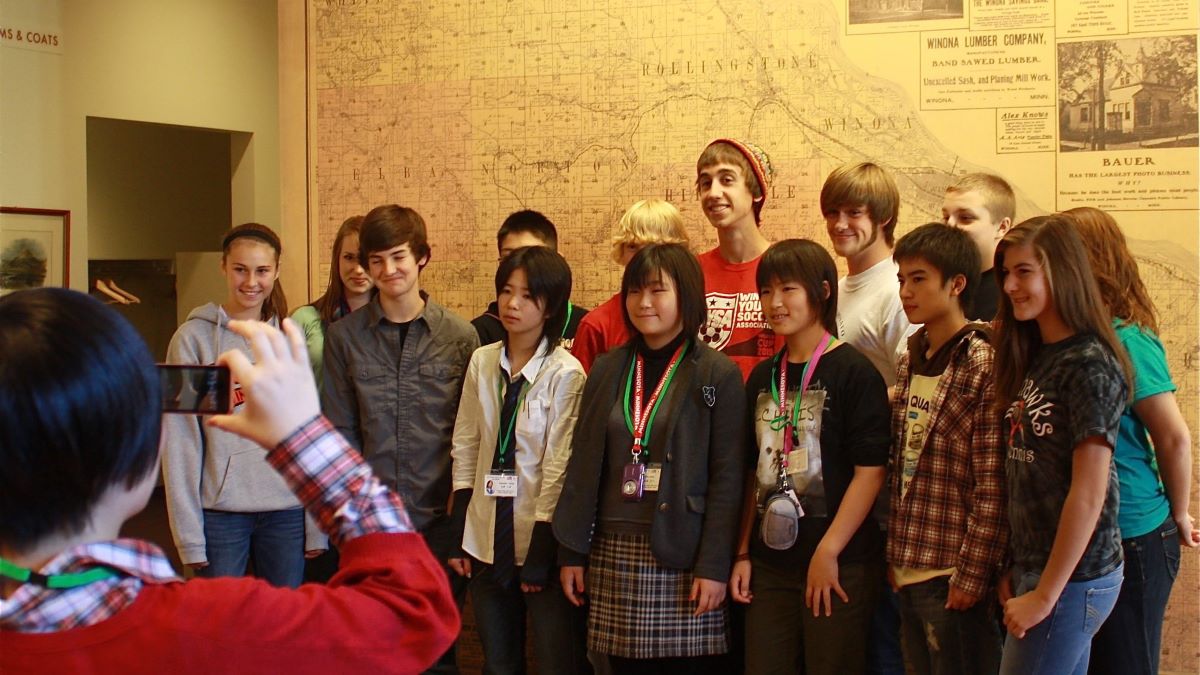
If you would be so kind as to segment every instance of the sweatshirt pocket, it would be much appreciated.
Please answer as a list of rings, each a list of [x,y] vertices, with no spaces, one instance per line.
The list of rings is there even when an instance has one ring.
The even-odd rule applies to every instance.
[[[220,483],[211,508],[218,510],[243,511],[255,501],[255,489],[259,482],[258,475],[264,468],[270,471],[270,467],[265,465],[265,454],[256,450],[250,450],[230,455],[226,460]]]

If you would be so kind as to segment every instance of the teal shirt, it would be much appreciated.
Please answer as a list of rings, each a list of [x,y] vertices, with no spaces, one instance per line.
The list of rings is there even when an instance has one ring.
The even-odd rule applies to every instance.
[[[324,335],[324,330],[320,316],[316,308],[310,304],[297,308],[290,317],[302,328],[306,343],[310,361],[318,388],[322,389],[322,375]]]
[[[1147,534],[1161,525],[1170,514],[1170,507],[1158,473],[1155,456],[1146,427],[1128,403],[1121,418],[1114,456],[1120,488],[1120,504],[1118,518],[1122,538],[1127,539]],[[1114,328],[1131,361],[1133,370],[1133,404],[1160,393],[1173,392],[1177,389],[1170,376],[1162,343],[1155,334],[1134,324],[1120,325],[1120,320],[1114,320]]]

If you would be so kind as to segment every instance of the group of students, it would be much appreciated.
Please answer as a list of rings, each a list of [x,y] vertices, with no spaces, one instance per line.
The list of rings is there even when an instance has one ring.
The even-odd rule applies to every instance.
[[[328,292],[292,316],[302,329],[281,320],[288,313],[278,284],[279,239],[263,225],[235,227],[224,240],[225,302],[196,309],[170,342],[169,361],[237,366],[240,414],[205,421],[173,415],[163,421],[162,458],[172,531],[183,562],[209,578],[255,573],[278,587],[298,586],[305,560],[337,548],[342,562],[325,586],[305,585],[291,602],[307,610],[280,618],[305,623],[324,643],[351,632],[359,646],[374,630],[362,616],[329,616],[362,600],[363,585],[396,573],[383,532],[418,533],[434,556],[405,549],[418,566],[439,562],[440,594],[427,588],[428,611],[450,612],[439,620],[419,617],[414,603],[400,619],[413,623],[405,639],[370,650],[409,648],[423,629],[435,636],[402,662],[439,657],[430,672],[454,672],[449,622],[469,591],[488,673],[524,672],[527,615],[540,672],[708,672],[730,668],[719,656],[735,650],[747,673],[861,673],[887,664],[889,655],[919,673],[1156,672],[1162,620],[1181,545],[1200,545],[1189,512],[1191,440],[1173,396],[1154,311],[1119,227],[1096,208],[1036,217],[1015,226],[1012,188],[995,175],[970,174],[946,190],[943,223],[926,223],[894,241],[900,195],[893,178],[872,162],[839,167],[828,177],[819,197],[834,252],[849,270],[840,280],[833,257],[820,243],[797,238],[770,243],[758,228],[774,171],[767,155],[755,144],[720,138],[698,160],[696,192],[719,246],[697,257],[690,249],[680,213],[669,202],[646,200],[631,207],[616,225],[612,258],[625,268],[618,294],[590,312],[571,303],[572,276],[549,220],[532,210],[510,215],[497,234],[496,302],[470,324],[438,304],[419,285],[432,252],[420,214],[396,204],[347,220],[336,235]],[[320,416],[303,404],[270,436],[247,426],[305,397],[291,362],[310,363],[320,390]],[[0,527],[0,556],[29,547]],[[229,592],[291,597],[286,590],[246,584]],[[374,506],[329,499],[334,483]],[[0,630],[46,631],[11,627],[0,609]],[[315,447],[324,458],[295,464]]]

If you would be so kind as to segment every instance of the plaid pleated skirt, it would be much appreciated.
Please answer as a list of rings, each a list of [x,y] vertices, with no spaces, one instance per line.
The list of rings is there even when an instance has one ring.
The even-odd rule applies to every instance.
[[[669,569],[661,566],[652,554],[648,535],[597,533],[592,546],[586,583],[590,604],[587,628],[589,649],[600,653],[627,658],[691,657],[726,653],[728,649],[728,620],[725,606],[694,618],[695,603],[689,600],[693,577],[690,571]]]

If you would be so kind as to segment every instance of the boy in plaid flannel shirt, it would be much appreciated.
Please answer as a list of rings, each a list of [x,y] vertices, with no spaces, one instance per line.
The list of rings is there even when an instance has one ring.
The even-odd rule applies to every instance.
[[[990,595],[1009,534],[1005,511],[1004,453],[993,385],[993,352],[986,323],[968,323],[965,313],[980,282],[979,255],[968,234],[945,224],[931,223],[917,228],[899,241],[893,257],[899,265],[900,299],[909,321],[923,326],[909,340],[909,352],[901,357],[892,409],[891,508],[887,543],[888,579],[900,596],[904,658],[917,673],[995,673],[999,666],[1000,634]]]

